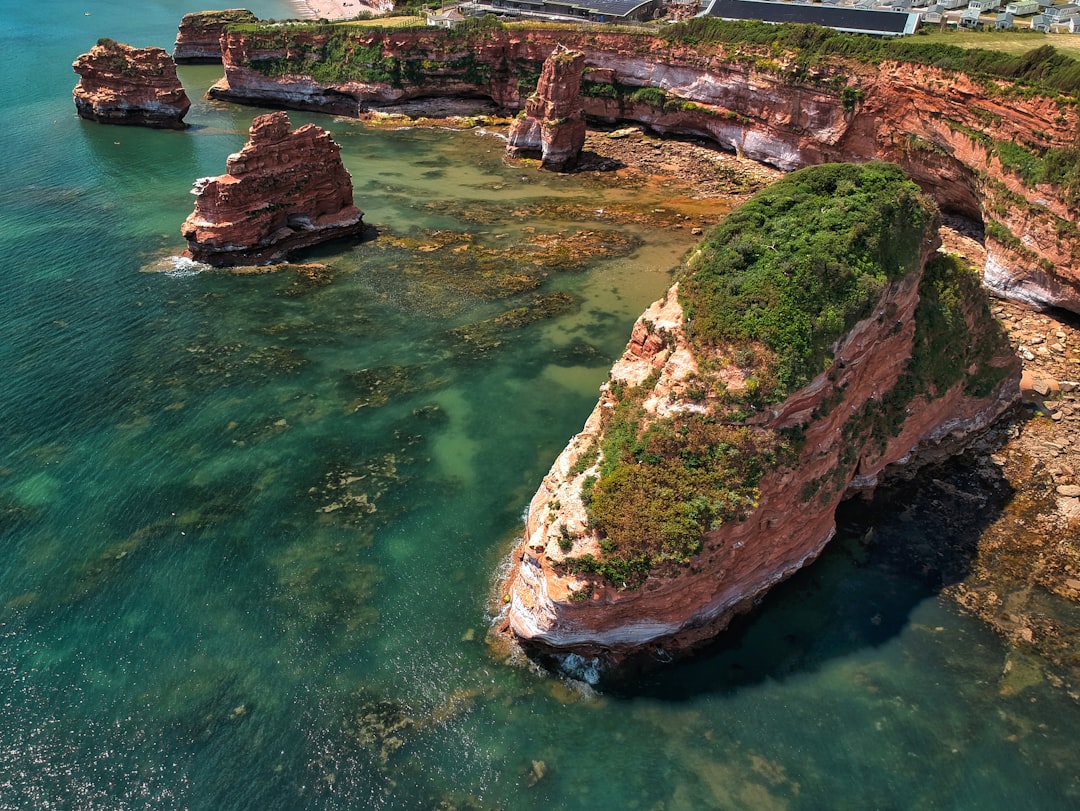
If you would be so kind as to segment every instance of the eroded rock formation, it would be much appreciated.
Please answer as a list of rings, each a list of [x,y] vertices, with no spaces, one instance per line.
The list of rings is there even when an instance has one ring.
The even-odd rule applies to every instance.
[[[505,109],[521,109],[520,79],[537,71],[558,42],[585,54],[584,108],[588,117],[601,122],[637,121],[659,132],[703,136],[723,147],[786,170],[829,161],[887,160],[901,164],[946,212],[956,212],[986,225],[986,283],[1002,294],[1040,307],[1055,306],[1080,312],[1080,241],[1076,206],[1060,188],[1026,180],[1002,147],[1019,146],[1035,157],[1044,150],[1072,150],[1080,124],[1076,106],[1064,97],[1030,91],[1003,80],[975,80],[959,72],[887,60],[874,65],[836,57],[806,70],[784,57],[743,44],[680,46],[665,38],[603,31],[582,32],[498,29],[469,32],[356,30],[350,34],[355,59],[343,60],[337,80],[316,80],[310,73],[311,59],[327,45],[329,33],[268,31],[226,34],[222,41],[226,78],[210,91],[215,98],[357,115],[368,109],[433,97],[484,98]],[[296,68],[279,75],[283,60]]]
[[[204,11],[185,14],[180,23],[172,57],[177,64],[194,63],[220,63],[222,59],[222,51],[220,41],[221,35],[227,25],[235,23],[253,23],[258,21],[257,15],[245,9],[229,9],[218,11]]]
[[[78,113],[82,118],[105,123],[179,129],[184,127],[183,119],[190,107],[190,102],[177,76],[176,67],[171,57],[161,48],[137,48],[102,38],[88,53],[80,55],[72,66],[80,78],[72,94]]]
[[[753,365],[772,350],[755,341],[704,346],[696,335],[731,314],[702,311],[700,298],[688,298],[679,286],[700,285],[702,256],[695,257],[679,283],[642,315],[591,416],[552,466],[530,504],[524,536],[514,554],[515,566],[503,591],[509,603],[505,626],[531,649],[614,662],[636,654],[672,656],[710,639],[772,586],[815,558],[835,532],[835,509],[841,500],[953,453],[1004,412],[1019,395],[1019,366],[979,289],[977,277],[937,254],[936,215],[928,214],[915,240],[910,269],[889,275],[868,312],[832,344],[827,368],[779,400],[755,400],[754,392],[770,375]],[[615,529],[626,516],[610,516],[636,504],[621,532],[634,533],[641,522],[656,521],[657,535],[690,538],[690,543],[645,537],[628,551]],[[755,251],[740,233],[708,237],[702,252],[730,251],[735,268]],[[787,295],[760,288],[751,297],[758,309]],[[734,273],[719,285],[720,295],[748,283]],[[788,187],[765,209],[779,216],[786,195],[797,194]],[[785,265],[784,274],[805,272],[797,259]],[[713,477],[708,487],[697,487],[706,468]],[[810,223],[809,231],[820,233],[824,223]],[[896,223],[880,233],[895,233]]]
[[[571,170],[576,164],[585,141],[586,130],[584,110],[580,96],[581,82],[584,70],[585,56],[579,51],[571,51],[561,45],[545,60],[535,93],[525,102],[524,115],[513,123],[509,132],[507,151],[511,157],[540,157],[543,168],[559,171]]]
[[[293,251],[334,239],[358,235],[363,231],[362,212],[353,203],[352,181],[340,158],[340,148],[325,130],[309,123],[291,132],[287,113],[277,112],[255,117],[250,130],[250,139],[241,151],[228,157],[226,175],[199,179],[192,190],[197,197],[194,211],[180,228],[188,242],[191,258],[217,266],[260,264],[282,259]]]

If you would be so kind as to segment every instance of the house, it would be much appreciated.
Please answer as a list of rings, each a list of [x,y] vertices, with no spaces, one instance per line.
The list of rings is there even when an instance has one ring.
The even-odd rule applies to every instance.
[[[792,23],[815,24],[842,32],[859,33],[880,36],[896,36],[914,33],[918,23],[918,14],[906,11],[890,11],[874,9],[854,8],[795,2],[773,2],[769,0],[711,0],[701,16],[711,16],[727,20],[761,20],[768,23]]]
[[[1069,3],[1070,4],[1055,6],[1050,6],[1043,10],[1043,14],[1047,16],[1051,22],[1061,22],[1080,13],[1080,5]]]
[[[1019,2],[1013,2],[1006,5],[1005,10],[1006,12],[1015,16],[1026,16],[1035,14],[1039,12],[1040,6],[1037,0],[1022,0]]]
[[[478,14],[493,13],[503,16],[553,19],[558,20],[587,20],[595,22],[626,22],[651,20],[659,16],[663,9],[662,0],[582,0],[578,2],[571,0],[474,0],[469,4],[469,10]]]
[[[977,9],[969,7],[962,12],[959,21],[959,25],[963,28],[974,29],[978,27],[980,23],[981,12]]]
[[[1036,31],[1040,31],[1045,33],[1049,31],[1050,18],[1043,14],[1039,14],[1032,17],[1031,24],[1031,30]]]
[[[1000,4],[999,0],[969,0],[968,8],[977,10],[981,12],[988,11],[998,8]]]
[[[943,9],[949,10],[967,7],[968,0],[938,0]]]
[[[1014,18],[1013,14],[1006,12],[1002,12],[997,14],[995,22],[995,30],[1006,30],[1014,28]]]
[[[437,11],[429,10],[427,13],[427,25],[430,26],[444,28],[452,28],[467,18],[460,12],[456,6],[451,6]]]

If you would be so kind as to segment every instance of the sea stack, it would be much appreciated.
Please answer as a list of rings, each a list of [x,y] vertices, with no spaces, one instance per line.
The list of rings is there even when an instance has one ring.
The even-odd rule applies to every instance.
[[[81,77],[73,92],[74,101],[79,115],[86,119],[104,123],[175,129],[185,128],[183,119],[190,107],[190,101],[179,81],[173,59],[161,48],[136,48],[103,37],[88,53],[80,55],[73,65],[73,69]]]
[[[221,36],[225,28],[230,24],[258,22],[258,17],[252,12],[246,9],[229,9],[217,11],[203,11],[190,13],[183,16],[178,28],[178,32],[174,47],[173,58],[177,64],[221,63],[222,59]]]
[[[255,118],[249,131],[249,140],[241,151],[229,156],[225,175],[198,179],[192,191],[197,197],[195,208],[180,227],[192,258],[216,266],[263,264],[286,258],[293,251],[338,238],[355,236],[363,232],[363,213],[353,203],[352,181],[340,158],[340,148],[325,130],[310,123],[290,132],[290,121],[286,112],[275,112]]]
[[[835,533],[835,511],[841,500],[952,454],[1004,412],[1019,396],[1019,362],[992,314],[976,270],[938,252],[938,212],[894,164],[829,164],[794,172],[736,210],[703,241],[672,288],[640,317],[584,428],[561,453],[530,503],[526,526],[501,594],[508,605],[504,628],[535,652],[591,670],[636,659],[668,660],[715,637],[736,613],[748,611],[768,589],[814,559]]]
[[[559,45],[544,62],[536,90],[526,101],[524,115],[513,123],[508,136],[507,154],[513,157],[540,157],[542,167],[556,171],[571,170],[576,164],[585,141],[586,128],[584,111],[580,91],[585,61],[584,54]]]

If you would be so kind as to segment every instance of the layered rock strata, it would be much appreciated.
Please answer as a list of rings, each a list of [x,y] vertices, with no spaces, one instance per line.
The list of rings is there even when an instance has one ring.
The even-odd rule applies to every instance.
[[[82,118],[103,123],[146,126],[156,128],[180,129],[186,126],[182,121],[190,107],[190,101],[178,79],[175,64],[170,56],[161,48],[137,48],[102,38],[88,53],[80,55],[72,66],[80,78],[72,94],[77,111]]]
[[[276,111],[253,119],[249,140],[241,151],[228,157],[226,175],[199,179],[191,192],[197,196],[194,210],[181,227],[191,258],[217,266],[261,264],[286,258],[293,251],[335,239],[359,235],[363,229],[363,212],[353,204],[352,181],[340,158],[340,148],[325,130],[309,123],[291,132],[288,114]]]
[[[523,106],[521,78],[539,70],[558,43],[585,54],[584,104],[587,117],[600,122],[635,121],[662,133],[701,136],[745,156],[786,170],[829,161],[887,160],[901,164],[944,210],[985,224],[986,283],[1001,294],[1040,307],[1057,306],[1080,313],[1080,242],[1076,206],[1060,188],[1026,179],[1007,150],[1018,146],[1036,159],[1045,150],[1071,150],[1080,124],[1076,106],[1067,98],[1032,91],[1003,80],[977,80],[958,72],[887,60],[874,65],[838,57],[805,70],[791,58],[745,44],[680,46],[665,38],[601,31],[496,29],[470,32],[354,30],[333,71],[325,64],[330,32],[268,30],[252,33],[226,33],[222,41],[226,78],[211,90],[212,97],[261,104],[275,104],[355,116],[370,109],[437,97],[482,98],[510,111]]]
[[[913,269],[885,284],[870,313],[836,339],[828,367],[785,398],[735,415],[730,405],[757,384],[733,345],[703,350],[691,335],[709,315],[698,310],[690,326],[679,283],[642,315],[584,427],[559,456],[530,503],[525,530],[503,591],[508,605],[504,627],[533,650],[615,663],[640,654],[667,659],[711,639],[738,613],[748,610],[768,589],[814,559],[835,533],[835,510],[840,501],[952,454],[1003,413],[1019,397],[1019,367],[975,282],[963,288],[964,276],[925,270],[939,243],[930,219]],[[735,475],[726,492],[706,491],[686,503],[690,510],[732,509],[724,520],[708,519],[699,546],[673,553],[666,547],[618,562],[620,540],[597,530],[598,495],[606,475],[630,481],[642,469],[646,478],[674,481],[666,470],[645,467],[660,446],[655,437],[688,435],[729,425],[728,438],[705,451],[688,443],[674,457],[688,460],[675,476],[697,476],[701,458],[719,465],[730,451],[744,466],[754,447],[775,449],[790,441],[787,452],[764,454],[747,469],[763,471],[755,488],[746,489],[745,472]],[[636,425],[637,462],[606,474],[609,431],[617,431],[617,415],[639,409]],[[954,367],[930,371],[941,346],[960,346]],[[664,513],[676,492],[663,484],[650,511]],[[626,502],[642,498],[632,487],[622,490]],[[946,322],[959,331],[946,336],[940,332]],[[696,278],[691,269],[680,284]],[[641,561],[652,567],[642,576]]]
[[[560,46],[545,60],[535,93],[525,103],[524,115],[514,122],[509,131],[507,151],[511,157],[540,157],[542,167],[556,171],[565,171],[573,168],[577,163],[586,135],[585,115],[580,96],[581,82],[584,70],[585,56],[579,51],[572,51]]]
[[[238,23],[254,23],[259,20],[254,13],[245,9],[226,9],[228,10],[195,12],[184,15],[179,25],[173,53],[173,58],[177,64],[218,63],[222,62],[221,35],[227,25]]]

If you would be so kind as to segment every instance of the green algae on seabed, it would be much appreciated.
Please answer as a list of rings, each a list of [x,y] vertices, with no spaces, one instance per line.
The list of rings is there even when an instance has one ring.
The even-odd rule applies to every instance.
[[[459,356],[481,357],[486,353],[501,346],[511,332],[538,321],[554,317],[573,310],[579,303],[575,297],[566,293],[554,293],[547,295],[536,296],[528,304],[506,311],[494,317],[450,330],[449,335],[459,343],[455,348],[455,354]]]

